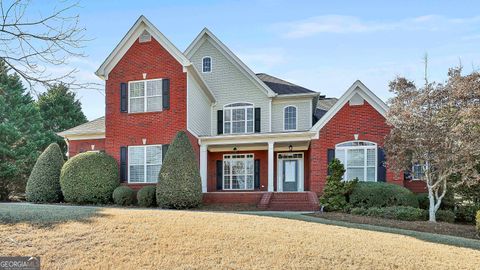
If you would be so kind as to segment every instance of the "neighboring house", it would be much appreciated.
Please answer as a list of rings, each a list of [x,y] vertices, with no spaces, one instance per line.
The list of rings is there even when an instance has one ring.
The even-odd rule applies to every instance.
[[[322,192],[328,172],[328,164],[335,156],[345,164],[347,181],[357,177],[362,181],[376,181],[407,185],[402,176],[396,175],[385,166],[384,139],[391,129],[385,122],[387,106],[360,81],[356,81],[339,99],[327,98],[319,93],[263,73],[256,74],[205,27],[183,54],[156,28],[142,15],[97,71],[96,75],[105,80],[106,106],[105,116],[60,133],[68,141],[70,157],[85,151],[105,151],[119,162],[121,182],[134,188],[157,182],[157,176],[169,145],[178,131],[185,130],[189,136],[198,158],[205,203],[253,203],[265,209],[309,210],[318,208],[317,195]]]

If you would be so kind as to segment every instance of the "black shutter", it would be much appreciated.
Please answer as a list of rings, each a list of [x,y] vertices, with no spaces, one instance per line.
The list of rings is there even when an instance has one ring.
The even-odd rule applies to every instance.
[[[386,166],[385,153],[383,149],[382,148],[378,148],[377,151],[377,181],[380,182],[386,182]]]
[[[127,83],[120,83],[120,111],[123,112],[128,112],[128,98],[127,91],[128,91],[127,87]]]
[[[162,79],[162,106],[164,110],[168,110],[170,107],[170,80],[168,79]]]
[[[120,148],[120,181],[122,182],[126,182],[127,180],[127,147],[123,146],[121,147]]]
[[[256,189],[260,189],[260,159],[255,159],[254,162],[254,188]]]
[[[223,110],[217,110],[217,133],[218,135],[223,134]]]
[[[162,145],[162,163],[165,158],[168,150],[169,144],[166,144]]]
[[[329,167],[330,163],[334,160],[335,156],[335,149],[327,149],[327,165],[328,175],[331,175],[331,171]]]
[[[223,182],[223,161],[221,160],[217,160],[216,163],[216,174],[217,182],[216,186],[217,190],[222,190]]]
[[[255,124],[254,122],[255,133],[260,133],[261,131],[261,108],[255,108],[255,114],[254,112],[255,118]]]

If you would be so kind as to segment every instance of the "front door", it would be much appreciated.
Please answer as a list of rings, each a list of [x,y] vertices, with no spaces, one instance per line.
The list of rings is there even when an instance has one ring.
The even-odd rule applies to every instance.
[[[297,159],[287,159],[283,160],[283,190],[286,191],[297,191],[298,189],[298,180],[299,176],[298,169],[298,163],[299,163]]]

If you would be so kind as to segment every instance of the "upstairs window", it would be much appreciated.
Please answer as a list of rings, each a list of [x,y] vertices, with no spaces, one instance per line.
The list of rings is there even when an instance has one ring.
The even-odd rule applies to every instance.
[[[254,133],[254,109],[253,104],[249,103],[235,103],[224,106],[224,133],[227,134]]]
[[[203,57],[202,62],[202,71],[203,73],[207,73],[211,72],[212,68],[212,62],[211,57],[206,56],[208,57]]]
[[[162,145],[145,145],[143,146],[128,146],[128,163],[129,167],[128,174],[128,183],[157,183],[158,177],[162,164]]]
[[[349,181],[358,178],[359,181],[377,181],[377,146],[375,143],[363,141],[354,141],[338,144],[336,145],[335,152],[335,157],[340,160],[345,167],[346,172],[345,173],[343,179]]]
[[[297,108],[294,106],[288,106],[284,108],[284,130],[287,131],[297,130]]]
[[[129,113],[149,112],[162,111],[162,79],[156,79],[154,80],[149,80],[135,81],[129,82]]]

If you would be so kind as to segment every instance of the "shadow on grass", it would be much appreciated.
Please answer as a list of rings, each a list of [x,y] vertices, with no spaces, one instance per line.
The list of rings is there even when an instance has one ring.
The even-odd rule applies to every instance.
[[[290,219],[323,224],[366,230],[389,233],[398,234],[416,238],[420,240],[429,242],[449,245],[473,249],[480,250],[480,241],[478,240],[453,236],[423,232],[394,228],[365,224],[352,223],[343,221],[332,220],[311,216],[305,213],[293,212],[242,212],[242,214],[246,214]]]
[[[91,222],[94,217],[106,216],[107,215],[101,212],[102,208],[86,206],[48,205],[21,203],[0,203],[0,224],[10,224],[25,223],[44,228],[53,227],[58,224],[64,223],[70,221],[82,222],[87,223]]]

